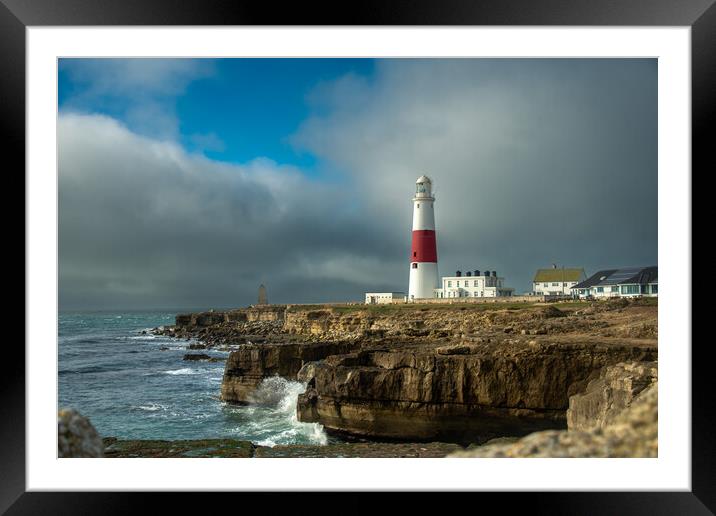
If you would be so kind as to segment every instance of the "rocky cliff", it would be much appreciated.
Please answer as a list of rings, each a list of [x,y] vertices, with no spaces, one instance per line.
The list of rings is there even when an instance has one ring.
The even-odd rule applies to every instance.
[[[321,423],[329,431],[375,438],[442,440],[481,442],[500,435],[522,435],[538,429],[564,427],[569,396],[583,390],[589,380],[595,377],[604,366],[630,360],[652,360],[656,358],[656,347],[648,344],[541,343],[509,344],[502,342],[473,345],[442,346],[395,350],[367,350],[341,356],[331,356],[320,362],[307,365],[297,376],[308,383],[308,390],[299,397],[298,416],[300,421]]]
[[[653,300],[621,300],[592,303],[577,302],[555,305],[539,303],[400,305],[273,305],[226,311],[178,315],[175,326],[160,329],[156,332],[193,340],[192,348],[226,346],[232,350],[227,362],[220,395],[227,402],[247,403],[263,378],[277,375],[306,382],[308,386],[298,403],[298,416],[301,421],[322,423],[328,431],[380,439],[449,439],[458,442],[481,442],[494,436],[519,435],[546,428],[565,428],[569,397],[584,390],[592,379],[596,389],[602,368],[629,361],[654,361],[657,357],[657,307]],[[607,406],[620,406],[622,393],[612,385],[609,395],[588,394],[572,409],[570,419],[592,421]],[[625,383],[624,400],[638,394],[637,384],[628,396]],[[610,382],[608,374],[601,379],[604,385]]]
[[[338,355],[348,352],[353,348],[350,344],[341,342],[331,343],[282,343],[269,345],[265,344],[246,344],[230,354],[227,361],[221,387],[221,396],[222,400],[235,403],[246,403],[251,401],[251,395],[264,378],[275,376],[280,376],[289,379],[295,379],[300,369],[308,362],[317,361],[332,355]]]
[[[515,442],[491,444],[453,453],[450,457],[472,457],[493,458],[564,457],[658,457],[658,384],[656,379],[639,384],[647,385],[632,397],[618,395],[620,401],[607,410],[592,410],[583,414],[577,426],[565,431],[552,430],[533,433]],[[608,397],[605,385],[617,383],[617,391],[634,392],[631,387],[623,387],[631,383],[630,377],[651,378],[652,364],[631,363],[606,368],[600,378],[589,386],[586,393],[571,397],[570,404],[580,406],[591,395],[600,393],[600,398]],[[587,413],[593,414],[595,421],[588,422]],[[618,377],[625,381],[619,386]],[[596,406],[589,404],[583,408]]]
[[[573,303],[559,306],[536,303],[449,305],[271,305],[224,311],[213,311],[176,315],[176,325],[155,330],[156,332],[177,337],[198,339],[209,345],[234,344],[282,340],[325,341],[345,340],[418,339],[483,340],[490,337],[551,335],[556,336],[574,335],[626,339],[657,339],[657,306],[646,304],[641,300],[618,300],[595,303]]]
[[[569,405],[566,415],[569,430],[590,430],[594,428],[602,428],[611,424],[619,414],[631,405],[636,396],[657,381],[657,362],[637,362],[635,363],[621,363],[603,368],[600,373],[599,377],[589,382],[584,392],[575,395],[570,398]]]

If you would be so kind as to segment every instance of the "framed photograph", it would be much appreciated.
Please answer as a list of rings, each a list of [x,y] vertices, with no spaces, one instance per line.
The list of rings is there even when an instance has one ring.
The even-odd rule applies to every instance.
[[[716,510],[713,433],[709,396],[713,388],[703,348],[692,347],[691,169],[707,167],[707,126],[713,114],[716,10],[711,0],[647,2],[467,2],[362,3],[350,17],[318,6],[274,12],[254,5],[205,2],[131,4],[72,0],[37,2],[1,0],[2,112],[9,152],[26,172],[25,350],[11,348],[3,388],[6,421],[0,446],[0,510],[12,514],[93,512],[141,503],[134,491],[436,491],[527,492],[525,500],[549,514],[593,513],[708,514]]]

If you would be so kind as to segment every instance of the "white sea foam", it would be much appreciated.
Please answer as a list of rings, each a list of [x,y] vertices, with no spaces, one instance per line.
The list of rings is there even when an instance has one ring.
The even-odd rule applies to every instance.
[[[167,408],[163,405],[155,403],[150,403],[145,405],[133,406],[130,408],[135,409],[136,409],[153,412],[155,411],[164,410]]]
[[[297,404],[298,396],[305,392],[306,384],[300,382],[287,380],[278,376],[264,379],[254,392],[249,400],[253,405],[271,407],[275,412],[275,417],[279,418],[288,428],[268,438],[256,441],[257,445],[273,447],[278,444],[287,444],[295,442],[301,437],[313,444],[323,445],[327,444],[327,436],[322,425],[315,423],[302,423],[297,420]]]
[[[149,334],[145,335],[141,335],[131,336],[127,337],[128,340],[153,340],[157,337],[154,335]]]
[[[201,371],[189,368],[180,368],[182,369],[162,371],[164,374],[175,375],[191,375],[200,374]]]

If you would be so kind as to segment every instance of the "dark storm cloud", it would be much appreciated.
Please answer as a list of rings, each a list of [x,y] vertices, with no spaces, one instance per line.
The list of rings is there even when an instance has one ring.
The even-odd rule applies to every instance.
[[[333,100],[326,116],[309,119],[294,138],[294,143],[349,171],[370,190],[368,212],[396,222],[390,227],[397,239],[403,238],[412,212],[406,203],[407,187],[421,172],[430,175],[435,181],[439,266],[442,275],[459,269],[497,269],[519,293],[529,289],[534,269],[555,264],[586,267],[588,273],[600,267],[655,264],[657,260],[657,69],[656,60],[563,60],[409,60],[381,62],[374,82],[339,82],[326,97]]]
[[[528,289],[534,269],[552,264],[586,267],[588,274],[601,267],[657,263],[657,92],[655,60],[393,60],[380,62],[374,78],[349,76],[319,86],[308,98],[322,116],[310,117],[291,139],[295,145],[315,153],[328,168],[342,172],[325,180],[308,179],[300,170],[262,159],[237,167],[189,154],[177,145],[138,135],[112,119],[102,116],[61,113],[59,127],[60,308],[233,306],[255,302],[257,284],[266,282],[271,302],[310,302],[360,299],[365,290],[406,290],[412,194],[415,178],[425,172],[435,180],[439,263],[441,275],[459,269],[496,269],[518,293]]]

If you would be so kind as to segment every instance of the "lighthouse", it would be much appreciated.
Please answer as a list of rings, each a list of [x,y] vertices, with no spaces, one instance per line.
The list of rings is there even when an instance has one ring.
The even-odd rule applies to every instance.
[[[433,206],[435,199],[432,194],[432,183],[429,177],[423,175],[416,180],[416,191],[413,200],[412,247],[411,251],[408,300],[434,297],[434,289],[438,287],[437,248]]]

